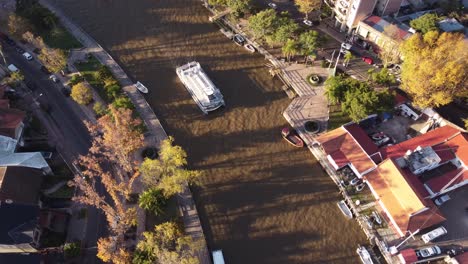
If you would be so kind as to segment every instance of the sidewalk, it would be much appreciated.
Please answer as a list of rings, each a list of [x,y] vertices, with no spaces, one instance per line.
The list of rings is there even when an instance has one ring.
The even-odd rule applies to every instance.
[[[119,82],[133,103],[140,116],[143,120],[149,132],[145,133],[145,140],[152,142],[155,146],[159,145],[161,141],[168,137],[159,120],[145,99],[133,84],[133,83],[123,70],[109,54],[91,37],[75,24],[63,13],[59,9],[55,7],[46,0],[38,1],[57,15],[66,29],[72,34],[81,42],[88,52],[93,54],[100,62],[108,67]],[[199,239],[203,244],[202,248],[199,252],[199,259],[201,264],[205,264],[211,263],[203,232],[196,208],[194,205],[191,193],[188,191],[178,197],[180,212],[188,212],[182,214],[183,220],[186,225],[185,228],[187,233],[191,235],[194,239]],[[139,238],[144,230],[144,213],[139,207],[137,233]],[[140,186],[139,190],[135,190],[141,193],[141,184],[136,184],[136,186]]]

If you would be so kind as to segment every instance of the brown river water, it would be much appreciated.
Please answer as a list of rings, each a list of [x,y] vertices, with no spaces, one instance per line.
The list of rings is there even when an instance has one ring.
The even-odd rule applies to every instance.
[[[270,76],[264,66],[266,62],[261,55],[252,55],[226,38],[208,20],[208,11],[196,0],[54,0],[58,5],[106,48],[134,80],[140,80],[151,90],[147,99],[164,125],[168,133],[175,136],[176,142],[187,150],[191,168],[201,170],[204,174],[201,185],[193,191],[210,250],[222,249],[227,263],[359,263],[355,250],[357,244],[365,242],[365,237],[355,221],[345,219],[335,204],[340,198],[336,187],[307,150],[294,148],[282,140],[279,130],[288,123],[281,114],[291,101],[281,89],[281,83]],[[176,76],[175,67],[192,60],[199,61],[226,98],[226,109],[204,117]]]

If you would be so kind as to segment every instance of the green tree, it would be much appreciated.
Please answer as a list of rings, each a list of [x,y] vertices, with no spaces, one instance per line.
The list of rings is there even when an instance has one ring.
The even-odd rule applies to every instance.
[[[59,72],[66,67],[67,63],[67,58],[63,50],[44,47],[44,48],[41,49],[41,53],[38,56],[39,60],[43,63],[46,68],[52,72]]]
[[[378,72],[372,72],[370,75],[370,77],[371,81],[377,84],[384,85],[391,85],[396,84],[396,80],[394,75],[390,74],[387,68],[385,66],[383,69]]]
[[[295,0],[296,5],[297,5],[300,12],[305,14],[305,18],[307,21],[308,17],[308,14],[313,11],[316,10],[320,9],[321,5],[321,0]]]
[[[81,248],[79,244],[80,243],[74,242],[76,243],[66,243],[63,247],[64,254],[65,258],[72,258],[76,257],[80,254]]]
[[[100,81],[100,82],[104,82],[109,79],[113,79],[114,78],[112,74],[112,73],[107,66],[103,65],[101,65],[98,70],[96,74],[96,79]]]
[[[121,97],[116,98],[114,102],[111,104],[117,108],[122,108],[129,109],[133,110],[135,107],[132,102],[129,98],[125,96],[121,96]]]
[[[9,85],[14,86],[16,87],[18,84],[24,80],[24,76],[21,72],[17,71],[18,72],[12,72],[9,77],[8,77],[6,81]]]
[[[370,114],[374,113],[378,106],[379,98],[376,92],[370,89],[357,89],[355,90],[350,90],[345,93],[345,99],[342,103],[342,108],[344,112],[348,114],[351,119],[356,122],[366,117]]]
[[[25,33],[32,30],[32,28],[28,21],[24,18],[13,13],[9,15],[8,20],[8,33],[12,35],[19,39]]]
[[[331,104],[337,104],[342,102],[345,98],[345,94],[349,87],[348,79],[342,75],[338,75],[336,76],[332,76],[328,78],[325,82],[325,95],[326,93],[328,99]]]
[[[167,199],[164,195],[162,191],[159,189],[153,188],[149,188],[141,194],[140,194],[138,203],[141,208],[147,211],[154,213],[156,215],[162,215],[167,204]]]
[[[252,16],[248,19],[249,24],[249,28],[252,32],[256,38],[262,37],[266,35],[270,35],[273,32],[274,28],[274,24],[277,17],[276,11],[272,9],[268,9],[260,12]]]
[[[299,36],[299,40],[300,50],[302,54],[302,55],[307,56],[314,54],[319,46],[322,42],[322,40],[318,32],[313,30],[310,30],[303,33]]]
[[[72,87],[71,96],[76,102],[82,105],[86,105],[92,102],[93,98],[93,96],[91,88],[87,85],[82,82],[77,84]]]
[[[282,12],[281,16],[277,16],[276,20],[274,22],[273,27],[273,31],[269,36],[268,34],[266,39],[269,44],[272,45],[276,44],[280,45],[284,45],[287,41],[288,39],[292,38],[294,34],[299,28],[299,26],[293,20],[289,18],[289,14],[286,12]]]
[[[435,107],[447,104],[453,101],[454,98],[468,96],[468,58],[468,44],[464,39],[464,35],[457,33],[444,33],[440,34],[436,31],[430,31],[423,36],[419,33],[415,34],[402,43],[400,50],[404,58],[401,75],[402,83],[401,87],[409,94],[413,97],[413,102],[420,107]]]
[[[410,26],[414,29],[424,34],[430,31],[435,31],[439,30],[438,25],[437,23],[442,19],[436,14],[430,13],[428,13],[416,19],[410,21]]]
[[[290,61],[291,57],[295,56],[299,51],[298,48],[298,44],[296,40],[292,39],[288,39],[283,47],[282,46],[282,51],[283,55],[287,57],[288,61]]]
[[[116,83],[114,84],[107,85],[103,88],[105,89],[107,98],[108,98],[111,100],[118,99],[121,93],[121,86]]]
[[[186,184],[196,182],[200,175],[199,171],[193,171],[182,168],[188,164],[186,160],[187,154],[180,146],[173,146],[174,139],[170,137],[161,143],[159,154],[159,159],[152,160],[150,159],[145,159],[140,168],[144,183],[149,187],[155,187],[161,189],[166,196],[169,197],[175,194],[183,192]]]
[[[227,0],[227,6],[233,11],[231,11],[234,16],[236,17],[240,17],[242,16],[250,9],[251,5],[251,0]]]
[[[138,242],[137,247],[133,261],[134,264],[160,263],[169,264],[198,264],[199,262],[196,253],[200,248],[200,243],[192,240],[190,236],[185,236],[177,225],[172,222],[168,222],[158,225],[156,225],[153,232],[144,232],[143,235],[144,238]]]
[[[354,59],[354,57],[352,53],[351,52],[347,52],[344,56],[344,59],[343,64],[346,68],[347,67],[350,61],[350,60]]]
[[[107,112],[107,107],[102,103],[98,101],[99,102],[97,102],[93,105],[93,109],[97,116],[102,116],[106,114]]]

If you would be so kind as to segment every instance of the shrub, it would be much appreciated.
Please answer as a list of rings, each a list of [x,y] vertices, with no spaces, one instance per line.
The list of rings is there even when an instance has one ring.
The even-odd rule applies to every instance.
[[[74,86],[79,83],[84,81],[84,77],[82,75],[76,74],[72,76],[69,82],[70,85],[73,86]]]
[[[121,96],[123,97],[116,98],[114,102],[111,104],[113,105],[117,108],[134,109],[134,105],[133,104],[129,98],[125,96]]]
[[[78,103],[82,105],[86,105],[92,102],[93,98],[93,96],[91,88],[83,83],[78,83],[72,87],[71,97]]]
[[[104,87],[104,90],[105,88],[107,98],[109,98],[111,100],[115,99],[119,97],[121,91],[121,87],[117,84],[112,84]]]
[[[97,116],[101,116],[105,115],[107,111],[107,107],[102,103],[101,102],[97,102],[93,105],[93,109]]]
[[[65,259],[66,258],[72,258],[77,257],[80,253],[81,248],[80,247],[79,243],[75,242],[73,243],[66,243],[63,248],[64,252]]]
[[[150,188],[142,193],[139,198],[139,206],[143,209],[152,212],[156,215],[159,215],[163,213],[164,209],[167,204],[167,199],[164,195],[162,191],[162,190],[155,188]]]
[[[110,79],[114,79],[112,74],[110,70],[109,70],[107,66],[103,65],[101,65],[98,70],[97,73],[97,79],[102,82],[106,82],[105,81]]]

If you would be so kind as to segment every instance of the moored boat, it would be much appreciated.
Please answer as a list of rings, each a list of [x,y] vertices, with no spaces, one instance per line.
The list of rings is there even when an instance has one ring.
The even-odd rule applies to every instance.
[[[148,94],[148,88],[142,84],[142,83],[138,81],[135,85],[136,88],[141,92],[146,94],[147,92]]]
[[[356,251],[360,258],[363,264],[372,264],[374,263],[370,254],[368,250],[363,246],[359,246]]]
[[[248,44],[244,45],[244,48],[250,52],[253,53],[256,51],[255,47],[251,44]]]
[[[296,147],[302,147],[304,146],[304,142],[297,134],[295,130],[287,128],[283,128],[281,132],[282,136],[287,142]]]
[[[240,34],[236,34],[233,36],[233,40],[237,45],[242,46],[243,46],[245,42],[245,38],[241,35]]]
[[[340,209],[344,215],[348,218],[353,218],[353,215],[350,209],[344,200],[342,200],[337,203],[337,204]]]
[[[207,112],[213,111],[225,105],[223,97],[219,89],[216,87],[203,70],[198,62],[194,61],[191,62],[176,68],[176,72],[179,78],[182,82],[191,95],[193,99],[205,115],[209,113]]]

